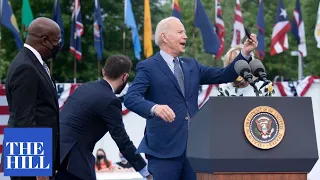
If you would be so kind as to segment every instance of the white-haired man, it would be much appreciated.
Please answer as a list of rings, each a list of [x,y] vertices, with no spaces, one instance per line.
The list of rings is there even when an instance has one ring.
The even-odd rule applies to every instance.
[[[192,58],[184,58],[180,57],[185,51],[187,37],[184,26],[178,18],[170,17],[159,22],[156,28],[155,37],[155,42],[160,48],[160,52],[144,61],[138,63],[136,69],[136,77],[132,84],[129,88],[124,102],[126,107],[141,116],[147,119],[145,136],[139,146],[137,153],[146,153],[148,160],[148,169],[155,179],[178,180],[195,180],[196,176],[186,157],[186,149],[188,133],[189,120],[195,115],[198,110],[198,93],[199,85],[206,84],[216,84],[234,81],[238,76],[234,69],[234,65],[237,60],[250,58],[249,54],[256,48],[258,43],[255,35],[251,34],[251,39],[246,40],[243,50],[230,65],[224,68],[214,68],[202,65]]]

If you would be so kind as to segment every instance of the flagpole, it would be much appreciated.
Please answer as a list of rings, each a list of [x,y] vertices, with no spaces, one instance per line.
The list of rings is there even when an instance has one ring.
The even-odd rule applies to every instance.
[[[97,63],[98,72],[97,70],[98,76],[98,80],[100,80],[100,62],[98,58]]]
[[[283,53],[280,58],[281,58],[281,75],[283,78],[283,62],[284,64],[283,59]]]
[[[194,59],[195,57],[195,26],[193,26],[192,31],[192,52]],[[194,12],[196,9],[196,0],[192,1],[194,2]],[[193,23],[195,19],[195,11],[194,13],[194,16]]]
[[[2,25],[1,26],[2,20],[2,5],[3,1],[1,0],[0,1],[0,58],[2,55],[1,51],[2,53],[1,41],[2,43],[2,35],[1,31]],[[0,72],[0,85],[2,81],[2,72]]]
[[[126,31],[126,26],[124,23],[123,28],[123,54],[124,56],[126,52],[125,49],[125,42],[126,34],[125,29]]]
[[[74,84],[78,83],[76,81],[76,77],[77,67],[76,58],[74,58]]]

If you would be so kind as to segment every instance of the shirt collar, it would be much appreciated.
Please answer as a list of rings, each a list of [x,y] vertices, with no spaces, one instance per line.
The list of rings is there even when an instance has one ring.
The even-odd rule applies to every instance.
[[[29,45],[28,44],[24,44],[24,47],[28,48],[29,50],[33,52],[33,53],[41,64],[42,66],[44,62],[45,61],[43,61],[41,56],[39,52],[35,49]]]
[[[173,62],[174,57],[171,55],[162,50],[160,50],[160,54],[165,61],[169,64],[172,64]],[[179,60],[179,58],[177,57],[175,58]]]

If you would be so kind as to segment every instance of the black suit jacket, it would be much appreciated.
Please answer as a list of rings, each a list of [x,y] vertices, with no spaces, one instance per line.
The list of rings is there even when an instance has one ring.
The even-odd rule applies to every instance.
[[[7,127],[48,127],[52,128],[53,146],[53,172],[59,168],[59,109],[56,90],[54,85],[54,81],[47,73],[42,65],[33,53],[32,51],[25,47],[21,49],[13,60],[8,70],[6,84],[5,83],[6,91],[6,96],[8,103],[9,111],[10,115]]]
[[[95,171],[94,167],[95,159],[92,153],[96,143],[109,131],[110,135],[116,143],[120,151],[123,155],[130,163],[136,171],[139,171],[147,165],[139,154],[135,154],[136,149],[126,132],[122,119],[122,107],[120,99],[112,92],[112,89],[108,82],[104,80],[86,83],[78,87],[67,100],[60,113],[60,131],[61,135],[60,154],[61,152],[60,162],[64,164],[67,160],[66,170],[79,178],[86,180],[96,179]]]

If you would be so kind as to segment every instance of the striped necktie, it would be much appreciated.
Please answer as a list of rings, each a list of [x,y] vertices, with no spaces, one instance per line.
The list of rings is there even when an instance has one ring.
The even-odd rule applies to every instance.
[[[51,78],[50,71],[46,63],[44,62],[43,61],[43,66],[46,71],[48,76],[49,76],[49,78],[53,85],[55,88],[55,86]]]
[[[184,97],[185,95],[184,80],[184,78],[182,70],[179,65],[179,60],[176,58],[175,57],[173,61],[174,65],[174,74],[177,80],[183,95]]]

